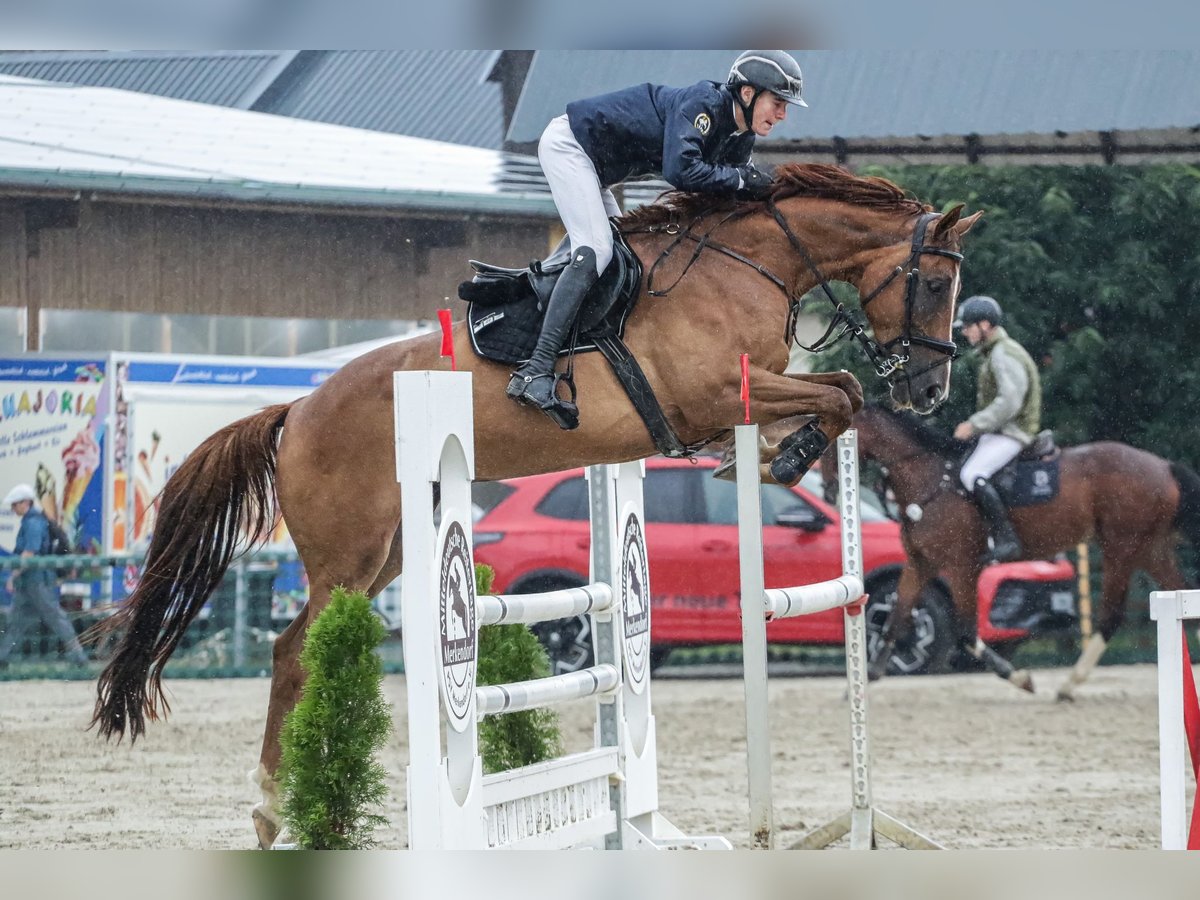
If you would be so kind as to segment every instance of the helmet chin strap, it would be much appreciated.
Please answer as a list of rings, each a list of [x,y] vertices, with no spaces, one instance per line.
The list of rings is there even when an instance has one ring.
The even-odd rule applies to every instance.
[[[747,103],[742,100],[742,88],[746,86],[754,86],[746,84],[738,86],[734,93],[734,100],[742,111],[747,131],[753,131],[753,118],[754,108],[759,98],[766,90],[762,88],[756,88],[751,100]]]

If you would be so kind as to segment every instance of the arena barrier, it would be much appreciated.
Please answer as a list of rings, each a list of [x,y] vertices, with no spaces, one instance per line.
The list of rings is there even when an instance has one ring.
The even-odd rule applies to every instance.
[[[591,467],[588,472],[592,540],[591,585],[538,595],[475,596],[470,485],[474,469],[472,386],[470,373],[421,371],[394,373],[396,464],[404,511],[401,589],[410,759],[407,774],[409,842],[412,849],[555,848],[582,846],[617,848],[730,848],[724,837],[687,837],[658,812],[655,721],[650,708],[650,600],[642,510],[643,463]],[[478,627],[499,623],[531,623],[587,613],[592,619],[596,664],[579,672],[503,686],[476,686]],[[583,698],[596,699],[595,745],[591,750],[501,773],[483,776],[477,736],[477,718]],[[435,482],[440,484],[440,525],[433,518]]]
[[[1185,762],[1190,744],[1190,760],[1194,775],[1200,775],[1200,712],[1183,624],[1184,620],[1200,619],[1200,590],[1152,592],[1150,596],[1150,617],[1157,622],[1161,813],[1162,823],[1161,847],[1165,850],[1200,849],[1200,787],[1194,800],[1190,828],[1188,824]]]
[[[867,660],[859,496],[857,433],[851,429],[839,438],[836,449],[843,564],[843,575],[838,579],[805,586],[769,590],[764,588],[758,426],[749,424],[735,427],[743,637],[751,838],[753,847],[771,849],[775,846],[768,695],[766,622],[771,619],[809,614],[841,607],[844,611],[851,747],[851,810],[792,845],[794,849],[816,849],[828,846],[849,833],[851,849],[871,849],[878,834],[909,849],[941,849],[937,843],[872,805],[870,778],[870,752],[867,722]]]

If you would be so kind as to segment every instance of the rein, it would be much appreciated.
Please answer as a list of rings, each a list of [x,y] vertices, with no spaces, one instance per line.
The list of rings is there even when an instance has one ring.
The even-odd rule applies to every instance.
[[[780,288],[788,300],[788,315],[784,335],[785,341],[794,341],[808,352],[819,353],[829,349],[846,337],[858,341],[879,377],[889,379],[901,371],[910,379],[951,361],[958,355],[956,344],[914,333],[912,319],[914,302],[920,275],[918,264],[922,254],[938,255],[961,261],[962,253],[924,245],[925,235],[929,224],[941,216],[937,213],[922,213],[915,228],[909,257],[860,301],[863,309],[902,273],[906,276],[905,311],[904,329],[901,335],[883,345],[866,334],[866,327],[834,297],[828,283],[810,254],[776,206],[773,198],[767,198],[765,205],[793,248],[800,256],[835,311],[826,332],[811,345],[800,344],[795,333],[802,300],[781,278],[764,266],[712,238],[714,232],[728,222],[754,212],[754,207],[735,210],[724,216],[700,236],[692,230],[700,220],[699,216],[681,230],[677,222],[636,229],[641,233],[661,232],[675,237],[650,268],[647,279],[647,294],[658,297],[665,296],[676,287],[707,247],[715,250],[748,266]],[[664,289],[654,289],[654,278],[658,269],[684,240],[692,240],[697,246],[676,279]],[[910,359],[909,349],[914,343],[942,353],[946,358],[915,373],[904,371]],[[898,343],[901,352],[892,351]]]

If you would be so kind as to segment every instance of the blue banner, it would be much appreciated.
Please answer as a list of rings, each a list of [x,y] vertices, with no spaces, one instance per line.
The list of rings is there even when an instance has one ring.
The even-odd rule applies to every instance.
[[[318,368],[279,366],[167,362],[153,362],[129,360],[127,378],[128,382],[182,385],[209,385],[233,387],[244,386],[282,387],[317,387],[336,371],[336,367]]]

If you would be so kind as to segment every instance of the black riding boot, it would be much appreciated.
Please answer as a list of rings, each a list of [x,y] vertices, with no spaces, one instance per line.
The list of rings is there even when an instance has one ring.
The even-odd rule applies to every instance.
[[[551,294],[537,345],[530,359],[514,373],[506,389],[506,395],[522,404],[537,407],[566,431],[578,428],[578,409],[574,402],[561,400],[556,396],[557,378],[554,371],[557,355],[567,340],[585,295],[598,278],[594,251],[588,247],[580,247],[572,253],[571,262],[562,272]]]
[[[1020,543],[1009,518],[1006,507],[995,488],[988,480],[979,477],[973,487],[973,498],[985,520],[992,538],[992,550],[985,561],[1009,562],[1020,558],[1022,551]]]

